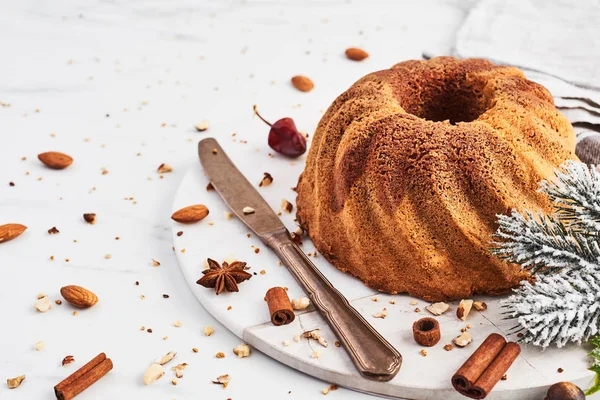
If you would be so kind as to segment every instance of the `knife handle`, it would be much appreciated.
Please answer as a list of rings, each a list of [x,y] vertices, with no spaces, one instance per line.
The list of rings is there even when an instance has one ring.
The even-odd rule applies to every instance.
[[[315,306],[326,320],[345,348],[353,362],[361,374],[368,379],[382,381],[388,381],[395,377],[401,366],[402,358],[399,352],[382,337],[358,312],[338,290],[334,288],[331,284],[302,251],[290,238],[287,231],[282,234],[277,234],[265,239],[266,243],[273,249],[303,288]]]

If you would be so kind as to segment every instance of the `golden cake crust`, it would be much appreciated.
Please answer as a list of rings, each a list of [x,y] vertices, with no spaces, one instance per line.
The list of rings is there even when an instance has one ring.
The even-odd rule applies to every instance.
[[[544,87],[526,79],[520,69],[501,67],[480,59],[459,60],[449,57],[439,57],[426,61],[407,61],[364,77],[334,101],[320,121],[309,152],[305,170],[298,181],[297,216],[320,252],[338,268],[359,278],[372,288],[389,293],[406,293],[432,301],[466,298],[474,294],[497,294],[505,292],[528,276],[517,267],[492,257],[488,251],[492,234],[497,228],[496,215],[514,209],[549,210],[549,200],[537,190],[539,181],[552,177],[554,169],[568,159],[574,159],[575,139],[571,124],[556,109],[551,95]]]

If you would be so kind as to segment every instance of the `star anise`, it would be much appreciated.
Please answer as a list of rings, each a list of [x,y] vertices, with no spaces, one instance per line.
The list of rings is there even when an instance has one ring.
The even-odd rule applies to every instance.
[[[232,292],[239,292],[238,284],[251,278],[253,276],[244,270],[246,263],[244,262],[235,261],[230,266],[227,262],[223,262],[222,266],[217,262],[209,258],[207,261],[210,268],[203,271],[204,276],[196,282],[198,284],[207,288],[214,288],[217,296],[225,290]]]

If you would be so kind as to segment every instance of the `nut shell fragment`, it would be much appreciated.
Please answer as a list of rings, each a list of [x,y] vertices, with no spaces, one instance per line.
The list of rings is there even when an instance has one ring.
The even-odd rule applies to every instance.
[[[39,299],[35,302],[34,306],[38,311],[43,313],[48,311],[51,307],[51,303],[47,296],[45,296],[38,298]]]
[[[249,356],[250,354],[250,347],[246,344],[242,343],[233,349],[233,353],[239,357],[237,358],[244,358]]]
[[[291,301],[291,302],[293,309],[298,311],[306,309],[309,305],[311,301],[307,298],[296,298]]]
[[[438,302],[430,305],[426,307],[426,310],[430,312],[432,314],[436,316],[438,316],[444,314],[449,308],[449,304],[442,302]]]
[[[488,309],[487,304],[483,301],[477,301],[473,302],[473,307],[478,311],[484,311]]]
[[[468,332],[463,332],[462,334],[457,337],[453,339],[454,344],[459,347],[464,347],[471,343],[472,339],[472,335]]]
[[[24,379],[25,381],[26,377],[25,375],[21,375],[14,378],[8,378],[7,381],[7,385],[9,389],[14,389],[20,386]]]
[[[158,364],[160,365],[163,365],[173,360],[177,353],[172,351],[171,351],[159,359],[154,362]]]
[[[465,321],[473,305],[473,300],[468,300],[462,299],[464,300],[461,300],[457,309],[456,314],[459,319],[463,321]]]

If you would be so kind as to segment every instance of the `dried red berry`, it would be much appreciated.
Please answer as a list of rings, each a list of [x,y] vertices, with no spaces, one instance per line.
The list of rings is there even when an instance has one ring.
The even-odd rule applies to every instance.
[[[289,157],[297,157],[305,153],[306,149],[306,139],[298,130],[294,122],[291,118],[283,118],[278,120],[272,124],[267,121],[259,114],[255,105],[253,109],[255,114],[264,122],[271,127],[268,138],[268,145],[274,150]]]

